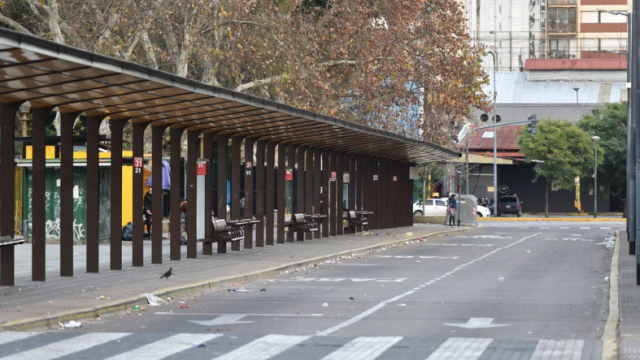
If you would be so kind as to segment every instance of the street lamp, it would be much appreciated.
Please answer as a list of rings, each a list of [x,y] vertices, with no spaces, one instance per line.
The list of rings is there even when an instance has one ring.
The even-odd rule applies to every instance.
[[[576,93],[576,122],[580,121],[579,120],[579,102],[578,93],[580,88],[578,87],[573,88],[573,89]]]
[[[597,216],[597,169],[598,153],[597,146],[598,142],[601,138],[597,136],[593,136],[591,139],[593,140],[594,144],[595,159],[594,172],[594,218],[598,217]]]
[[[492,55],[494,64],[493,79],[493,123],[494,127],[493,142],[493,176],[494,198],[494,208],[497,208],[498,202],[497,172],[497,132],[496,123],[497,119],[496,110],[497,106],[496,85],[497,77],[496,79],[497,65],[497,52],[491,51],[487,52]],[[497,210],[494,214],[497,215]]]

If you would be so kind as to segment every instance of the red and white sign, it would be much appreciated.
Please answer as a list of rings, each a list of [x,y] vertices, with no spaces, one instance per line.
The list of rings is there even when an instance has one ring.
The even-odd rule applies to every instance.
[[[393,181],[396,182],[397,180],[397,176],[393,176]]]
[[[285,180],[290,181],[294,180],[293,179],[293,170],[291,169],[286,169],[285,172]]]
[[[336,179],[337,177],[337,172],[331,172],[331,177],[332,179]]]
[[[245,166],[246,168],[247,169],[252,169],[252,163],[250,162],[246,162]]]
[[[134,160],[134,168],[142,168],[143,166],[143,157],[135,157]]]
[[[197,175],[206,175],[207,171],[207,167],[205,162],[198,162],[197,165]]]

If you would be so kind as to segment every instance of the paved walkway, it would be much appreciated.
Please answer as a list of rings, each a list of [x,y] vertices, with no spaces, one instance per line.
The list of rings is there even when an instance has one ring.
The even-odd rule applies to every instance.
[[[636,286],[636,271],[635,256],[629,254],[629,243],[627,239],[626,231],[620,230],[620,255],[619,264],[620,276],[619,280],[620,292],[620,321],[619,326],[620,346],[619,350],[620,358],[624,360],[640,359],[640,286]]]
[[[142,268],[131,267],[131,242],[123,243],[123,270],[109,271],[109,244],[100,245],[100,274],[89,274],[85,272],[85,257],[83,245],[74,246],[75,276],[71,278],[59,277],[58,251],[59,245],[47,244],[47,282],[32,282],[30,267],[31,249],[29,244],[16,247],[16,287],[0,287],[0,325],[26,318],[53,317],[58,314],[84,308],[108,307],[112,304],[134,298],[143,293],[161,293],[171,288],[179,287],[247,274],[277,269],[287,265],[354,251],[363,248],[412,239],[437,232],[449,231],[453,228],[440,225],[417,224],[411,227],[375,231],[369,236],[350,235],[282,244],[225,254],[203,255],[199,244],[198,259],[186,259],[186,246],[182,247],[184,258],[180,261],[169,261],[169,242],[165,241],[163,251],[163,264],[150,264],[150,242],[145,241],[145,262]],[[160,279],[160,275],[167,271],[171,266],[176,274],[168,280]]]

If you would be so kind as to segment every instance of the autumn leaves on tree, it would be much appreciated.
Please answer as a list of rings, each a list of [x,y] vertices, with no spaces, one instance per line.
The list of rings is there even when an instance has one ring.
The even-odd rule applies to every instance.
[[[236,90],[413,137],[422,129],[424,139],[447,145],[462,121],[475,108],[487,108],[488,100],[481,90],[481,84],[488,79],[480,67],[482,49],[471,44],[466,29],[463,11],[455,0],[205,0],[53,0],[0,0],[0,25],[9,28],[106,55],[134,62],[214,85]]]

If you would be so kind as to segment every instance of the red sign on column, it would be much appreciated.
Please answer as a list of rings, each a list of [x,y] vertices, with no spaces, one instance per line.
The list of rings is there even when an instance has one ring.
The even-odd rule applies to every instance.
[[[285,180],[292,181],[293,179],[293,170],[289,169],[286,169],[285,172]]]
[[[397,176],[393,176],[393,181],[396,182],[397,180]]]
[[[337,177],[337,172],[331,172],[331,178],[336,179]]]
[[[143,173],[142,172],[143,162],[143,157],[134,157],[134,173],[139,174]]]
[[[204,162],[198,162],[197,165],[197,175],[206,175],[207,171],[206,163]]]

